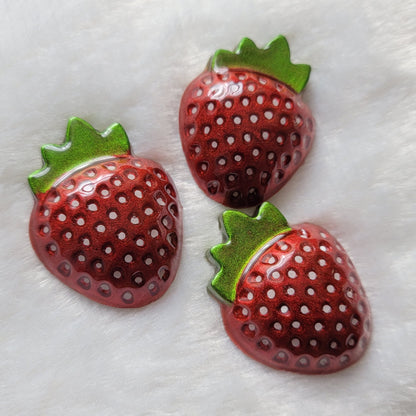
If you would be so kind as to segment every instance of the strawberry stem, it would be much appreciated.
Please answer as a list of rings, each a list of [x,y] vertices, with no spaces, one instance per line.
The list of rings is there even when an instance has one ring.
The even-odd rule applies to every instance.
[[[210,66],[212,70],[217,71],[222,67],[247,69],[270,76],[286,84],[299,93],[306,85],[310,75],[311,67],[305,64],[292,64],[290,60],[290,51],[288,43],[285,37],[281,35],[272,40],[264,49],[257,48],[253,41],[244,37],[234,52],[223,50],[216,51],[210,62]]]
[[[77,117],[73,117],[68,121],[66,137],[62,145],[46,145],[42,146],[41,151],[45,166],[29,175],[28,180],[31,188],[35,195],[47,192],[62,175],[79,166],[89,161],[100,157],[130,154],[130,144],[125,131],[121,125],[117,123],[109,127],[105,132],[101,133],[95,129],[85,121]]]
[[[290,228],[285,218],[277,208],[270,203],[266,202],[260,206],[257,216],[251,217],[237,211],[230,210],[223,212],[223,225],[228,238],[227,242],[217,245],[211,248],[210,253],[213,258],[219,265],[220,269],[211,282],[208,288],[216,297],[220,297],[224,302],[233,302],[235,298],[237,285],[242,273],[252,257],[267,241],[279,234],[290,231]]]

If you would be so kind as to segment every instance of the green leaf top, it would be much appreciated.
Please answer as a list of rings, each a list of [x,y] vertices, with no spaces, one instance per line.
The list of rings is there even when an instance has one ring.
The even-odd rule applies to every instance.
[[[265,202],[260,207],[257,216],[251,217],[238,211],[228,210],[223,213],[223,225],[228,238],[227,242],[217,245],[211,248],[210,253],[213,258],[219,265],[220,269],[210,284],[208,288],[215,296],[219,296],[224,302],[233,302],[235,298],[237,285],[242,273],[252,257],[265,243],[277,235],[291,230],[286,220],[279,210],[272,203]]]
[[[106,156],[113,156],[126,154],[130,154],[130,144],[126,133],[123,127],[117,123],[110,126],[106,131],[102,133],[96,130],[89,124],[85,121],[77,117],[73,117],[68,121],[66,137],[62,145],[45,145],[41,147],[41,152],[44,163],[43,167],[29,175],[28,180],[31,188],[35,195],[47,192],[60,177],[71,170],[89,161]]]
[[[270,76],[286,84],[299,93],[305,87],[310,75],[311,67],[305,64],[293,64],[290,60],[290,51],[288,43],[285,37],[281,35],[272,40],[264,49],[257,48],[253,41],[244,37],[234,52],[223,50],[217,50],[210,62],[211,69],[215,71],[222,67],[248,69]]]

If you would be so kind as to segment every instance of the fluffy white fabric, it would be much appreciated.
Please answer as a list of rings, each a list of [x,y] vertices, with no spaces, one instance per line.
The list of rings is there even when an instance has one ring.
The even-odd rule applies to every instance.
[[[1,197],[1,263],[0,414],[5,415],[303,415],[410,415],[416,413],[416,362],[415,149],[415,1],[393,2],[389,0],[336,2],[321,0],[307,2],[294,0],[226,1],[60,1],[2,2],[0,47]],[[302,167],[280,193],[271,199],[293,224],[305,221],[315,222],[329,229],[344,245],[354,261],[371,302],[374,318],[374,333],[368,352],[358,364],[330,376],[304,376],[270,369],[246,357],[229,340],[223,328],[218,304],[205,291],[215,269],[205,258],[206,250],[223,239],[217,221],[224,208],[206,198],[193,182],[181,150],[177,118],[179,102],[184,88],[203,68],[211,54],[218,48],[233,49],[244,35],[262,46],[279,34],[287,35],[294,63],[311,63],[313,70],[304,96],[314,113],[318,128],[315,146]],[[30,245],[27,228],[33,200],[25,177],[41,166],[40,145],[63,142],[67,119],[75,114],[102,130],[117,120],[127,129],[135,153],[160,161],[176,181],[184,209],[185,238],[181,267],[170,290],[157,302],[140,310],[119,310],[98,305],[64,286],[41,265]]]

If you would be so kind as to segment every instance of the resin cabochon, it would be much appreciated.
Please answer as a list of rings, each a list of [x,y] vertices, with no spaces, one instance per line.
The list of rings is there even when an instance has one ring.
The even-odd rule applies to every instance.
[[[339,2],[335,7],[327,1],[295,3],[291,1],[223,2],[104,2],[94,1],[55,3],[38,0],[30,3],[10,2],[2,8],[0,100],[1,142],[1,289],[0,294],[1,414],[10,415],[227,415],[302,414],[306,405],[311,415],[391,415],[415,413],[416,355],[414,348],[416,331],[415,228],[415,164],[414,121],[415,49],[413,45],[415,6],[411,1]],[[177,123],[180,99],[188,83],[200,73],[216,48],[233,49],[245,35],[262,47],[280,33],[285,35],[290,45],[293,63],[310,63],[313,72],[302,96],[315,116],[317,131],[313,149],[289,183],[269,201],[279,208],[291,224],[314,222],[329,230],[347,250],[359,274],[371,304],[374,328],[369,350],[355,366],[329,376],[304,376],[271,369],[245,356],[234,346],[223,328],[219,305],[206,293],[206,286],[214,274],[214,268],[205,258],[205,251],[222,240],[217,220],[225,208],[206,198],[193,181],[182,152]],[[43,267],[29,244],[28,223],[33,201],[26,177],[41,166],[40,145],[63,142],[68,117],[79,116],[101,131],[116,121],[125,127],[136,155],[156,160],[167,170],[177,187],[183,207],[184,240],[182,261],[173,285],[159,301],[139,310],[119,310],[96,304],[63,285]]]

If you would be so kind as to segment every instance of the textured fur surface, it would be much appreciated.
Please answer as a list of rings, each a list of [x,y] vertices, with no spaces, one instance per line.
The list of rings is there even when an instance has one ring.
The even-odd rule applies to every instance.
[[[1,183],[0,414],[5,415],[282,415],[412,415],[416,413],[416,288],[415,221],[416,201],[415,114],[416,57],[414,24],[416,16],[414,1],[299,1],[295,0],[223,1],[48,1],[36,0],[29,2],[0,0],[0,59]],[[223,239],[217,221],[224,208],[207,199],[193,182],[181,150],[177,121],[179,102],[185,86],[201,72],[210,55],[218,48],[233,49],[244,35],[262,46],[279,34],[287,35],[294,63],[310,63],[313,69],[304,95],[317,121],[316,143],[302,168],[272,200],[293,224],[309,220],[326,227],[342,242],[354,261],[371,302],[374,319],[373,339],[366,355],[358,364],[330,376],[305,376],[273,370],[246,357],[229,340],[222,326],[219,306],[205,291],[215,269],[205,258],[206,250]],[[41,166],[40,145],[63,142],[67,119],[75,114],[102,130],[118,120],[127,130],[135,153],[158,160],[174,178],[184,207],[185,231],[183,258],[177,277],[167,294],[154,304],[139,310],[116,310],[96,304],[64,286],[41,266],[29,243],[27,227],[33,201],[25,179],[29,173]]]

